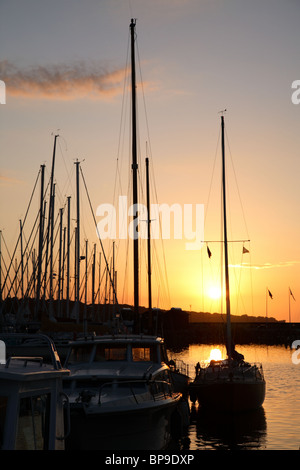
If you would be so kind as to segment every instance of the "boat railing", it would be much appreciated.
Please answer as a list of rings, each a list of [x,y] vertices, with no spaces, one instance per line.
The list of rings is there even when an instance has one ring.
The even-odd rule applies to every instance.
[[[189,376],[189,364],[188,364],[183,361],[179,359],[171,359],[168,364],[171,370],[172,371],[177,372],[183,375]]]
[[[17,341],[15,342],[21,341],[20,345],[21,344],[27,344],[29,347],[30,345],[29,341],[32,341],[32,346],[43,344],[47,344],[47,355],[49,355],[52,364],[55,370],[61,370],[62,366],[60,360],[56,347],[53,340],[46,335],[42,334],[33,334],[11,333],[1,333],[0,338],[5,342],[3,343]]]
[[[123,381],[115,382],[117,381],[107,382],[102,384],[99,390],[98,400],[98,404],[102,405],[101,398],[104,389],[110,388],[115,390],[119,389],[124,386],[128,388],[137,405],[141,404],[143,402],[138,400],[138,396],[141,392],[137,393],[134,389],[134,386],[143,385],[147,385],[147,390],[145,387],[145,392],[150,394],[150,396],[153,401],[157,401],[161,399],[171,397],[172,395],[172,387],[170,383],[166,381],[162,380],[154,380],[150,381],[144,380],[131,380],[129,381]]]
[[[249,363],[246,362],[238,364],[232,366],[230,373],[232,374],[232,377],[238,377],[245,380],[251,375],[252,379],[254,376],[256,380],[264,380],[264,375],[262,365],[261,363]],[[200,367],[196,368],[196,376],[197,376],[205,380],[209,377],[211,379],[212,377],[217,380],[227,377],[229,369],[227,362],[225,365],[222,361],[212,361],[204,367]],[[223,373],[226,371],[226,374]]]

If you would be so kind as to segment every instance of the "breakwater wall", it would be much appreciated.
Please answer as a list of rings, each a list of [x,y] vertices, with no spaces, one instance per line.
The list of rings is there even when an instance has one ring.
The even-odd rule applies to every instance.
[[[300,340],[300,323],[270,322],[234,322],[232,325],[232,337],[234,344],[258,344],[291,346],[292,342],[296,340]],[[168,347],[183,347],[192,344],[216,344],[225,342],[226,334],[226,326],[224,322],[201,322],[199,323],[191,323],[182,328],[178,328],[173,324],[171,328],[165,327],[164,332],[165,340]]]

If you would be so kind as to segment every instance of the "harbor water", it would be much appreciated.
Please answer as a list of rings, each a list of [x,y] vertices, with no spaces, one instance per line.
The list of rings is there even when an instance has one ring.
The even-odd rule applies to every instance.
[[[191,422],[183,445],[184,449],[193,451],[198,450],[236,450],[240,449],[251,450],[300,450],[300,352],[285,346],[247,345],[237,345],[236,350],[244,355],[246,361],[262,363],[266,382],[266,397],[262,408],[254,412],[244,413],[234,415],[210,412],[204,412],[197,404],[191,408]],[[223,346],[215,345],[192,345],[181,351],[169,351],[169,355],[176,360],[181,360],[189,365],[190,375],[193,379],[195,364],[201,360],[208,360],[212,349],[221,349],[225,357],[225,351]]]

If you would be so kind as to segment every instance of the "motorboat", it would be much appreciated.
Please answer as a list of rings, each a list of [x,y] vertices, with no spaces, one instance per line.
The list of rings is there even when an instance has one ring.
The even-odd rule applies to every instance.
[[[188,424],[189,412],[187,401],[182,398],[182,394],[174,390],[170,371],[165,354],[163,339],[155,336],[130,334],[132,335],[105,335],[71,343],[65,366],[71,374],[63,380],[63,388],[69,399],[71,420],[71,432],[66,444],[68,449],[84,449],[97,450],[102,449],[127,450],[131,449],[148,450],[164,449],[179,429]]]
[[[53,343],[49,339],[48,343],[51,348],[53,363],[45,363],[42,357],[33,357],[11,356],[0,362],[0,449],[5,450],[65,450],[65,439],[69,431],[69,422],[67,398],[62,389],[62,379],[70,373],[62,367]],[[1,345],[6,344],[1,339]]]

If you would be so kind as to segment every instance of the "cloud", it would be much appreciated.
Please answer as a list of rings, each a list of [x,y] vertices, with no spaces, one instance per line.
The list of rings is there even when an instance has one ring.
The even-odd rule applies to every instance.
[[[287,262],[282,262],[271,264],[273,263],[266,263],[259,265],[251,265],[247,263],[238,264],[234,265],[229,265],[229,267],[234,268],[242,268],[259,270],[264,269],[272,269],[277,268],[290,267],[295,265],[300,264],[300,261],[285,261]]]
[[[9,61],[0,61],[0,75],[6,86],[7,95],[19,97],[52,99],[63,100],[72,100],[84,97],[87,97],[100,99],[109,98],[122,92],[125,73],[125,69],[118,69],[110,71],[106,70],[106,68],[94,63],[78,62],[69,65],[67,64],[31,67],[26,69],[19,68]]]
[[[0,177],[0,186],[7,186],[24,183],[23,181],[14,177],[12,177],[5,175],[1,174]]]

